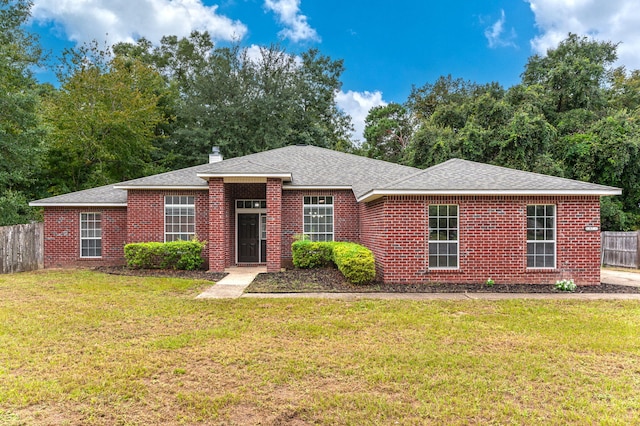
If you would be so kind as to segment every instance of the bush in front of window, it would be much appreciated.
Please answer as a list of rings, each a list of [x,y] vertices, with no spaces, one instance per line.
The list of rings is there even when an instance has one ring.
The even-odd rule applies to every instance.
[[[373,254],[369,249],[356,243],[340,242],[338,243],[332,243],[333,261],[348,281],[354,284],[365,284],[372,281],[375,277],[375,262]]]
[[[166,269],[189,270],[199,269],[202,265],[204,261],[201,254],[207,242],[195,239],[188,241],[176,241],[164,243],[155,242],[139,243],[133,243],[125,245],[124,250],[125,258],[129,267],[137,269]]]
[[[292,249],[293,263],[295,267],[305,269],[321,267],[330,265],[332,261],[332,250],[331,243],[327,242],[313,242],[307,239],[301,239],[292,243]]]
[[[292,246],[293,262],[296,267],[304,269],[322,267],[327,266],[333,263],[345,277],[350,282],[354,284],[364,284],[372,281],[375,277],[375,260],[372,252],[367,248],[359,244],[347,242],[313,242],[303,238],[293,243]]]

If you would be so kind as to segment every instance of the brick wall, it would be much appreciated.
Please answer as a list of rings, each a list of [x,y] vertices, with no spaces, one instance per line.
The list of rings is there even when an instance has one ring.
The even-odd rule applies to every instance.
[[[379,199],[369,203],[360,203],[359,207],[360,225],[360,242],[374,252],[376,263],[376,274],[378,280],[382,280],[384,276],[384,266],[388,264],[386,255],[388,251],[387,247],[389,242],[387,225],[385,219],[384,210],[385,204],[383,199]]]
[[[376,255],[378,278],[388,282],[440,282],[481,283],[490,277],[498,283],[529,283],[533,284],[552,283],[561,278],[573,278],[579,285],[599,284],[600,274],[600,232],[586,232],[584,226],[599,226],[599,198],[594,196],[572,197],[416,197],[394,196],[372,202],[362,207],[362,240]],[[459,270],[439,270],[429,269],[428,260],[428,204],[459,204]],[[553,204],[557,205],[556,268],[551,270],[528,269],[526,265],[526,204]]]
[[[321,191],[299,190],[284,190],[282,194],[282,232],[281,245],[283,263],[290,267],[292,258],[291,247],[295,236],[303,234],[303,196],[334,196],[334,240],[343,241],[360,242],[359,216],[359,207],[351,190],[327,190]]]
[[[126,227],[127,213],[126,208],[87,208],[46,207],[44,213],[44,259],[45,267],[82,266],[115,265],[124,264],[123,248],[126,240],[127,225]],[[102,239],[102,259],[80,258],[80,213],[96,212],[101,213]]]
[[[198,239],[209,241],[209,223],[208,192],[191,190],[181,191],[137,190],[129,190],[127,205],[127,243],[142,242],[164,242],[164,204],[165,196],[172,195],[195,196],[196,234]],[[206,263],[209,256],[209,244],[202,252]]]
[[[281,268],[282,262],[282,249],[281,245],[282,233],[282,180],[269,178],[266,185],[266,202],[267,206],[266,227],[267,238],[266,242],[267,250],[267,272],[276,272]]]

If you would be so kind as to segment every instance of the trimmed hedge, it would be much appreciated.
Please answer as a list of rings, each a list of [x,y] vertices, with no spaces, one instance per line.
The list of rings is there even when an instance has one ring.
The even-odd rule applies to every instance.
[[[375,277],[375,262],[373,254],[369,249],[361,245],[354,243],[334,243],[332,260],[348,281],[354,284],[365,284],[372,281]]]
[[[348,281],[354,284],[364,284],[372,281],[375,277],[375,260],[372,252],[367,248],[359,244],[347,242],[312,242],[308,240],[299,240],[292,243],[293,264],[299,268],[314,268],[335,264]]]
[[[331,264],[332,260],[332,250],[331,243],[325,242],[314,242],[307,240],[300,240],[293,242],[292,247],[293,263],[295,267],[306,269],[326,266]]]
[[[138,243],[133,243],[125,245],[124,250],[125,258],[129,267],[137,269],[167,269],[190,270],[200,269],[204,261],[201,255],[202,251],[207,242],[195,240],[188,241],[178,241],[163,243],[156,242]]]

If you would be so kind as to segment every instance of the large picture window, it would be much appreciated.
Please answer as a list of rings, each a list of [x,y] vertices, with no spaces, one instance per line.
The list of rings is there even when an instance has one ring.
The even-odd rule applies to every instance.
[[[458,215],[458,205],[429,205],[429,269],[453,269],[458,268],[458,249],[459,243],[458,236],[459,232]]]
[[[556,236],[556,210],[554,205],[527,205],[527,268],[555,268]]]
[[[80,213],[80,256],[84,258],[98,258],[102,256],[102,243],[101,213]]]
[[[165,241],[168,242],[180,240],[191,240],[195,235],[195,213],[194,196],[165,196]]]
[[[333,241],[334,237],[334,219],[333,196],[305,196],[303,211],[304,225],[303,233],[313,241]]]

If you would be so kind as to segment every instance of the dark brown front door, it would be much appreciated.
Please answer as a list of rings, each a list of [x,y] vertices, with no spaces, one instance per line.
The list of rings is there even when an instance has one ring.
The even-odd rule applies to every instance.
[[[247,262],[257,263],[260,259],[259,254],[259,220],[260,214],[238,214],[238,262],[242,263]]]

